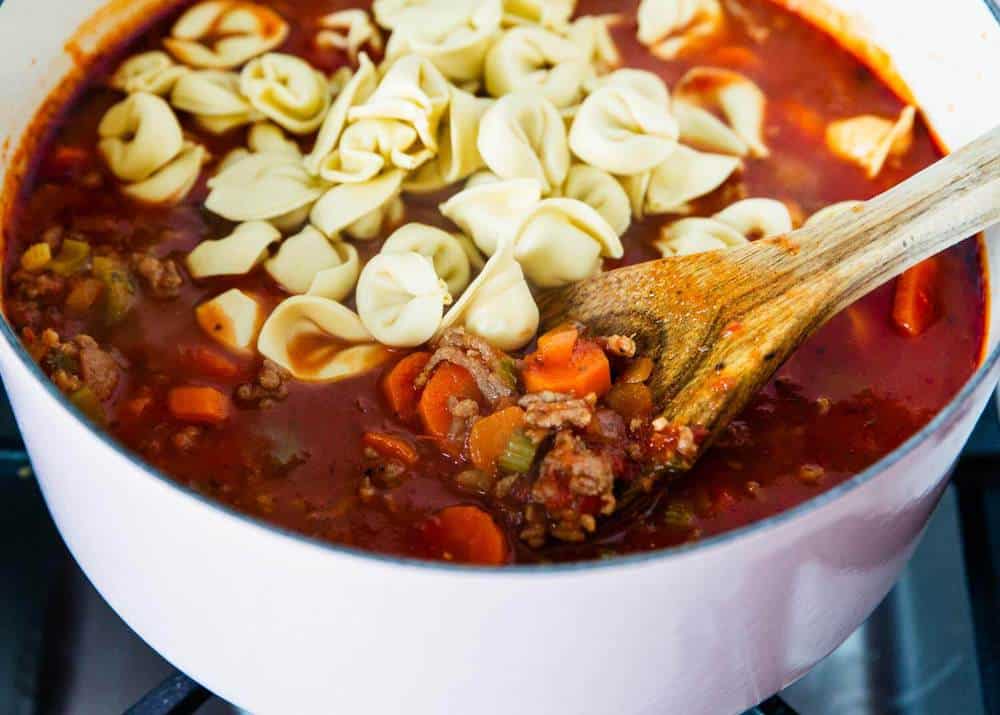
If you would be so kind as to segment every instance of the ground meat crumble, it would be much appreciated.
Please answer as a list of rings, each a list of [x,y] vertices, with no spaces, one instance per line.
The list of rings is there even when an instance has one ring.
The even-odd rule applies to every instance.
[[[235,399],[238,404],[244,407],[266,409],[287,398],[288,394],[288,383],[291,379],[291,375],[271,360],[265,359],[253,381],[239,386],[235,391]]]
[[[131,265],[133,269],[143,280],[150,293],[156,298],[161,300],[175,298],[179,295],[184,280],[175,261],[171,259],[160,259],[145,253],[134,253],[131,258]]]

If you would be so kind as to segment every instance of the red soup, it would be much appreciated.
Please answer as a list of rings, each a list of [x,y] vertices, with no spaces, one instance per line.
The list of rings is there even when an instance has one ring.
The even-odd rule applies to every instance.
[[[978,244],[969,240],[847,308],[802,347],[688,474],[661,475],[663,437],[647,381],[652,362],[628,335],[598,335],[572,324],[538,336],[534,294],[619,265],[727,247],[799,226],[828,206],[877,195],[940,157],[928,128],[879,78],[820,31],[766,0],[707,1],[685,18],[658,17],[653,3],[582,0],[570,15],[570,3],[418,3],[402,8],[341,0],[187,3],[156,22],[101,65],[55,122],[12,213],[6,257],[5,313],[31,352],[69,400],[129,449],[177,481],[262,520],[329,542],[385,553],[484,564],[582,560],[668,547],[732,529],[780,512],[848,479],[900,445],[947,403],[978,365],[984,339],[985,287]],[[671,443],[682,451],[697,435],[688,430]]]

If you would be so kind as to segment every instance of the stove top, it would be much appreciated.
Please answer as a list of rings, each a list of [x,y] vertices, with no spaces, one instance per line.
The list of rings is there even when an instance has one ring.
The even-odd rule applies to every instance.
[[[915,555],[897,586],[861,628],[813,671],[778,696],[750,711],[759,715],[807,715],[833,713],[844,715],[1000,715],[1000,620],[996,616],[1000,592],[1000,432],[996,413],[990,409],[981,421]],[[143,642],[106,605],[69,556],[46,511],[8,410],[0,403],[0,496],[9,516],[0,523],[0,633],[0,712],[15,715],[81,715],[128,712],[144,715],[196,712],[207,715],[239,712],[175,670]]]

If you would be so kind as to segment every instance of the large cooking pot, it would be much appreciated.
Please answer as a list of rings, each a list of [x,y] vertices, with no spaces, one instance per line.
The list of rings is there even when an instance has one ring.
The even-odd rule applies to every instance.
[[[733,713],[753,705],[792,682],[842,642],[887,594],[910,555],[945,485],[946,474],[987,400],[1000,368],[995,295],[990,343],[983,365],[937,417],[898,450],[850,481],[784,514],[688,547],[597,563],[484,570],[387,558],[320,543],[261,524],[178,486],[119,447],[73,412],[25,353],[6,323],[0,329],[0,369],[50,509],[66,542],[93,584],[127,623],[172,663],[223,697],[258,713],[635,713]],[[855,20],[824,11],[815,15],[854,39],[866,36],[886,52],[947,146],[957,147],[1000,122],[1000,31],[984,0],[952,0],[947,4],[901,0],[839,0],[831,4]],[[15,148],[37,136],[30,123],[50,92],[114,32],[145,20],[161,0],[76,0],[8,0],[0,10],[0,172],[10,199],[22,168]],[[854,43],[884,70],[891,71],[870,44]],[[991,265],[1000,260],[1000,234],[989,238]],[[782,0],[802,11],[817,12],[817,2]]]

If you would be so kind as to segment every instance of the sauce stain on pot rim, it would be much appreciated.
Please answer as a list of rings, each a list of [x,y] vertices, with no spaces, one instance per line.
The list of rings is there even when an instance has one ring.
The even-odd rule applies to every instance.
[[[6,217],[24,179],[28,160],[47,134],[43,130],[50,118],[75,96],[81,80],[91,68],[112,53],[118,42],[143,26],[156,20],[179,3],[148,0],[138,3],[115,0],[82,25],[65,47],[74,64],[69,74],[49,97],[29,125],[11,168],[0,199],[0,214]],[[951,429],[965,406],[988,378],[994,377],[1000,362],[1000,346],[987,356],[984,342],[984,355],[979,368],[949,403],[924,427],[892,453],[842,484],[782,513],[695,544],[635,555],[618,557],[610,561],[586,562],[561,565],[503,566],[501,571],[521,573],[576,571],[590,568],[637,565],[656,559],[686,556],[698,549],[720,546],[751,531],[762,532],[831,502],[900,461],[925,441]],[[804,3],[793,0],[772,0],[776,4],[797,13],[832,36],[843,46],[867,64],[903,98],[913,96],[896,72],[888,56],[869,42],[851,34],[856,28],[846,17],[819,2]],[[208,498],[151,467],[85,420],[89,430],[136,466],[203,502],[253,524],[319,547],[362,558],[419,568],[440,568],[480,574],[483,568],[388,556],[329,543],[260,521]],[[10,326],[5,323],[2,327],[4,338],[22,361],[27,362],[35,377],[47,383],[45,389],[66,408],[66,402],[22,346]],[[144,16],[136,10],[136,5],[156,10]],[[980,237],[980,251],[986,250]]]

